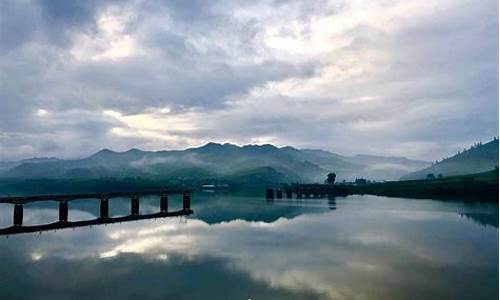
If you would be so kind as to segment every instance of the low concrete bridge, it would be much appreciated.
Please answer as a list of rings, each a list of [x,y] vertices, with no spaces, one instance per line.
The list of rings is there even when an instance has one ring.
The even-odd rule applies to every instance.
[[[40,195],[5,197],[0,197],[0,203],[9,203],[14,205],[13,220],[13,226],[0,229],[0,235],[5,235],[53,230],[65,228],[71,228],[120,222],[166,217],[175,216],[189,215],[193,213],[190,207],[191,197],[192,190],[167,189],[161,190],[154,190],[134,192],[120,192],[100,193],[78,194],[54,195]],[[59,202],[59,221],[47,224],[30,226],[23,226],[23,214],[24,204],[39,201],[55,201]],[[69,201],[77,199],[96,199],[100,201],[100,214],[98,218],[92,220],[78,221],[68,221],[69,205]],[[117,197],[129,197],[131,202],[131,213],[127,216],[109,218],[109,200]],[[154,214],[142,215],[139,214],[139,196],[150,195],[159,194],[159,205],[160,211]],[[172,194],[182,194],[182,209],[177,211],[168,212],[168,196]]]

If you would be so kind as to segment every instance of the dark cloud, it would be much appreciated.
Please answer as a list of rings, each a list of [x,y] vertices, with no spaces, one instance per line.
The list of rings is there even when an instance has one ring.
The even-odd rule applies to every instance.
[[[27,42],[49,43],[61,47],[67,47],[71,46],[74,31],[85,31],[95,29],[95,18],[97,13],[107,5],[109,1],[96,1],[92,0],[86,1],[81,0],[73,1],[56,0],[20,1],[7,0],[0,3],[1,18],[0,19],[0,38],[2,51],[11,51],[21,46]]]
[[[0,48],[1,52],[10,50],[23,43],[31,37],[36,29],[36,20],[39,19],[38,12],[34,7],[30,6],[28,2],[14,1],[0,1]]]

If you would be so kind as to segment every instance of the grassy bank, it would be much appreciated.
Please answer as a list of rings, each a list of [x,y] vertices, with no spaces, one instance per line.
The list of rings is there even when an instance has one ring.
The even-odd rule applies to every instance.
[[[350,190],[352,194],[369,194],[383,196],[421,198],[448,199],[461,199],[479,201],[494,201],[498,202],[499,183],[498,170],[491,171],[467,175],[447,177],[434,179],[418,180],[396,181],[358,185],[351,186]]]

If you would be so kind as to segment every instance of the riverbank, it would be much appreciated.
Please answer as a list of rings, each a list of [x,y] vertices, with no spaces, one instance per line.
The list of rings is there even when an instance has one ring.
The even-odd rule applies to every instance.
[[[499,197],[499,183],[498,170],[495,170],[486,172],[474,174],[421,180],[393,181],[389,182],[354,185],[349,186],[350,194],[368,194],[381,196],[398,197],[424,198],[441,199],[481,199],[485,201],[498,202]]]

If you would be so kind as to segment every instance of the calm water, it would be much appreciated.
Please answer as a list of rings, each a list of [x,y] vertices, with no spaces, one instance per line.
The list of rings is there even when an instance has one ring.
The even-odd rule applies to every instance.
[[[498,299],[498,205],[390,198],[370,196],[353,196],[335,199],[276,200],[270,204],[264,198],[194,193],[192,203],[195,214],[191,217],[158,219],[110,225],[13,236],[0,238],[0,299],[171,299]],[[24,225],[56,221],[58,214],[56,202],[25,205]],[[70,220],[95,219],[99,210],[99,202],[81,200],[70,203]],[[131,204],[125,199],[115,199],[110,201],[110,215],[126,215]],[[0,227],[10,226],[12,221],[12,205],[1,204],[0,209]],[[156,212],[158,198],[141,199],[141,213]],[[180,199],[171,196],[170,208],[180,207]]]

